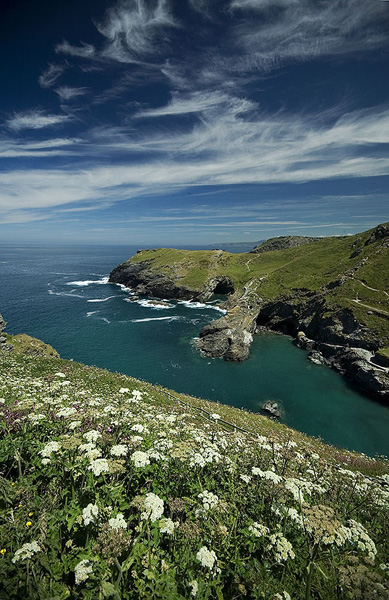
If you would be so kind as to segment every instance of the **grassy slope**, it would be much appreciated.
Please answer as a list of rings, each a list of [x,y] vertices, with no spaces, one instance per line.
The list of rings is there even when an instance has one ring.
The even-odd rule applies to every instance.
[[[66,598],[89,600],[100,598],[181,600],[192,598],[192,582],[198,583],[197,599],[233,599],[246,597],[267,600],[291,598],[327,599],[386,598],[385,575],[380,565],[386,562],[385,531],[389,493],[388,462],[333,448],[259,415],[169,391],[132,378],[69,361],[4,352],[0,354],[0,421],[3,432],[0,443],[0,596],[2,600]],[[101,459],[107,460],[109,471],[95,476],[90,469],[95,460],[80,448],[91,430],[98,432],[97,444]],[[155,493],[164,503],[163,518],[142,518],[146,494]],[[16,552],[30,542],[37,542],[39,550],[29,559],[14,560]],[[214,567],[202,566],[197,552],[204,546],[216,554]],[[277,553],[273,535],[281,535],[281,544],[292,543],[293,551],[283,558]],[[99,514],[87,525],[82,511],[92,503]],[[147,453],[150,465],[135,466],[134,451]],[[216,494],[216,506],[206,507],[199,493]],[[120,443],[129,453],[115,460],[110,450]],[[86,581],[74,581],[80,563],[88,568]],[[114,529],[109,520],[121,513],[126,528]],[[166,518],[175,522],[173,534],[162,533]],[[49,454],[41,451],[51,442],[58,442],[60,449]],[[258,538],[251,528],[254,522],[268,529]],[[191,464],[197,453],[206,458],[206,465]],[[300,515],[310,533],[296,523],[294,514]],[[353,541],[344,541],[342,531],[352,531]],[[350,519],[366,527],[358,534]],[[306,502],[297,499],[299,486]],[[139,390],[141,398],[134,399],[133,390]],[[359,535],[364,536],[360,546],[356,545]],[[234,425],[250,432],[234,431]]]
[[[334,289],[325,296],[329,307],[349,307],[361,323],[365,324],[380,336],[388,336],[388,320],[383,317],[389,314],[389,280],[388,269],[389,253],[387,248],[383,248],[380,241],[364,246],[372,231],[344,238],[329,237],[299,247],[254,254],[249,253],[233,254],[224,251],[220,256],[217,251],[190,251],[170,249],[147,250],[138,253],[129,260],[134,263],[146,260],[151,260],[150,269],[170,275],[181,284],[196,290],[201,289],[208,280],[218,275],[226,275],[233,281],[236,291],[240,292],[249,281],[254,280],[257,292],[265,300],[271,300],[280,296],[290,297],[298,290],[315,291],[347,274],[366,257],[366,263],[357,272],[354,278],[349,278],[345,284]],[[349,258],[354,250],[353,244],[358,238],[362,251],[357,257]]]

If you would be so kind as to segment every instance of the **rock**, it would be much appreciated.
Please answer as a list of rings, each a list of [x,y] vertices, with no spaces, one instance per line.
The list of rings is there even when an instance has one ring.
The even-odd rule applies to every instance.
[[[318,237],[296,236],[280,236],[275,238],[271,238],[267,240],[259,246],[255,247],[251,252],[256,254],[270,251],[283,249],[288,248],[292,248],[303,245],[318,241],[323,238]]]
[[[275,401],[268,401],[264,402],[261,408],[264,411],[268,413],[273,417],[277,418],[281,418],[282,416],[282,410],[280,405]]]
[[[308,353],[308,359],[313,363],[318,365],[325,364],[324,358],[323,357],[319,351],[313,350]]]
[[[248,358],[250,351],[250,347],[253,339],[252,335],[255,325],[255,320],[249,317],[243,312],[236,312],[231,311],[221,318],[206,325],[200,332],[200,337],[196,343],[198,349],[208,356],[216,358],[222,357],[226,360],[231,361],[243,361]]]

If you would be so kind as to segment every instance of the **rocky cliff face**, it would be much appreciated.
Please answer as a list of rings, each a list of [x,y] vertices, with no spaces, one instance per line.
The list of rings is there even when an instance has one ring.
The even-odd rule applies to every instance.
[[[143,253],[133,262],[127,261],[112,271],[109,281],[129,286],[138,293],[169,299],[207,300],[216,292],[228,294],[228,299],[223,306],[227,312],[224,316],[206,325],[199,334],[196,347],[207,355],[233,361],[242,361],[248,358],[254,334],[264,328],[294,336],[297,346],[307,350],[311,361],[331,366],[369,392],[389,402],[389,369],[385,359],[375,360],[375,354],[380,357],[378,351],[389,344],[389,312],[386,308],[388,294],[385,290],[385,279],[381,274],[389,243],[389,224],[383,224],[368,232],[350,238],[340,238],[343,255],[338,257],[347,268],[342,272],[333,271],[337,278],[330,280],[328,263],[321,264],[326,251],[321,238],[304,238],[295,236],[270,240],[253,253],[243,254],[240,263],[231,263],[221,251],[214,251],[208,259],[207,270],[200,266],[201,272],[206,274],[198,285],[183,284],[191,270],[200,268],[191,256],[183,266],[181,257],[174,262],[155,268],[152,258],[143,261]],[[326,283],[314,289],[287,288],[282,282],[290,279],[291,266],[297,258],[304,269],[305,282],[318,276],[315,260],[322,270],[318,278]],[[261,267],[263,253],[273,251],[271,261],[266,264],[273,270],[260,277],[251,275],[253,269]],[[372,315],[379,322],[383,337],[373,329],[357,314]],[[360,300],[354,290],[355,286],[376,296],[374,307],[369,306],[369,296]],[[364,282],[367,272],[371,273],[370,277],[380,282],[381,290]],[[274,268],[275,250],[280,250],[280,267]],[[292,254],[289,249],[299,246],[307,246],[307,253],[303,249]],[[277,290],[273,298],[266,297],[275,285]],[[218,274],[214,274],[216,264],[220,266]],[[235,273],[239,284],[228,272]],[[364,313],[358,312],[358,307],[363,307]],[[313,250],[319,243],[320,251]]]

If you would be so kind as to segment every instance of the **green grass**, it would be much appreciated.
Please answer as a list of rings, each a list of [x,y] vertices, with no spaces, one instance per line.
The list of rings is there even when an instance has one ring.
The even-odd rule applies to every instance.
[[[389,462],[382,457],[377,459],[332,447],[260,415],[167,390],[130,377],[60,359],[1,352],[0,361],[0,600],[31,600],[162,599],[260,599],[349,600],[387,597],[387,511],[389,500]],[[152,501],[159,512],[152,512],[147,502]]]

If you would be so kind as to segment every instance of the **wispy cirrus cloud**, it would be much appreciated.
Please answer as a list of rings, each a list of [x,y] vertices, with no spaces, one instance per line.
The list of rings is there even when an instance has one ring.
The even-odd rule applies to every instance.
[[[56,45],[55,50],[56,54],[65,54],[76,57],[87,58],[93,58],[96,52],[95,48],[92,44],[82,43],[81,46],[77,46],[71,45],[68,41],[64,40],[61,43]]]
[[[240,57],[247,67],[269,69],[290,60],[302,60],[325,55],[340,55],[374,49],[387,43],[388,12],[385,3],[365,0],[335,0],[331,2],[319,2],[308,0],[233,0],[230,5],[231,10],[238,16],[250,12],[250,19],[243,19],[233,28],[233,40],[246,53]]]
[[[55,126],[63,124],[71,118],[67,115],[55,114],[46,114],[43,110],[33,109],[28,111],[14,114],[14,116],[8,119],[6,122],[7,127],[15,131],[18,131],[24,129],[31,129],[36,130]]]
[[[166,37],[161,35],[166,27],[176,26],[170,7],[170,0],[157,0],[147,3],[142,0],[125,0],[108,9],[104,20],[97,25],[98,30],[106,39],[106,46],[100,55],[120,62],[127,63],[142,61],[156,54],[160,54],[167,42]]]
[[[79,87],[61,86],[54,90],[62,101],[65,102],[84,95],[88,93],[88,88],[84,87]]]
[[[44,70],[38,79],[39,83],[42,88],[49,88],[53,86],[57,82],[58,78],[62,75],[67,68],[67,65],[61,65],[57,64],[49,63],[48,67]]]

